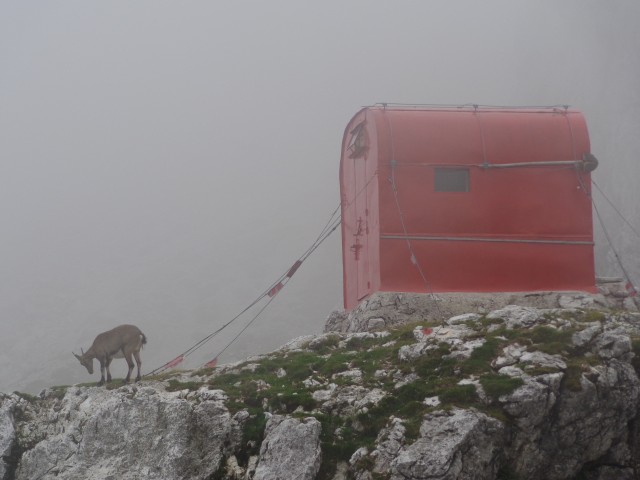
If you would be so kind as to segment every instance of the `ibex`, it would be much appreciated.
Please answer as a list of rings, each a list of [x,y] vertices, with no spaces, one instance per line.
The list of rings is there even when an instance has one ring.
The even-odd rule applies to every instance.
[[[133,325],[121,325],[113,329],[99,334],[95,339],[91,347],[85,352],[81,349],[82,355],[73,354],[87,370],[89,374],[93,374],[93,359],[97,358],[100,364],[101,374],[101,379],[98,385],[103,385],[105,382],[105,368],[107,373],[106,381],[110,383],[112,379],[109,368],[111,362],[113,358],[125,358],[128,365],[128,373],[125,380],[126,384],[130,381],[130,377],[134,367],[132,356],[135,358],[137,365],[137,372],[136,381],[139,381],[141,377],[140,371],[141,365],[140,354],[140,350],[147,341],[145,335],[141,332],[139,328]]]

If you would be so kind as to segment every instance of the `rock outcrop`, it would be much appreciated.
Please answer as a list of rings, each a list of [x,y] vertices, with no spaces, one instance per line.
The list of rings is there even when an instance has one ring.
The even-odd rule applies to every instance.
[[[587,309],[576,305],[596,305],[574,295],[542,305],[495,305],[494,309],[468,308],[432,322],[429,308],[399,303],[397,295],[375,298],[372,312],[362,308],[350,315],[332,315],[328,327],[338,330],[296,339],[272,354],[199,372],[172,372],[133,385],[53,387],[42,392],[38,398],[23,394],[0,395],[0,480],[215,479],[256,480],[281,479],[335,480],[502,479],[558,480],[577,478],[603,480],[638,478],[640,462],[639,408],[640,404],[640,313]]]
[[[321,425],[319,421],[313,417],[299,419],[275,415],[270,418],[266,425],[265,436],[260,449],[260,460],[253,476],[253,480],[265,480],[293,478],[303,480],[314,480],[320,467],[321,455],[320,441]]]
[[[448,412],[442,411],[426,415],[420,428],[420,437],[410,445],[400,450],[391,463],[392,480],[423,479],[436,478],[446,480],[473,478],[480,480],[490,480],[495,478],[500,466],[500,457],[505,437],[502,423],[472,409],[466,410],[455,409]]]

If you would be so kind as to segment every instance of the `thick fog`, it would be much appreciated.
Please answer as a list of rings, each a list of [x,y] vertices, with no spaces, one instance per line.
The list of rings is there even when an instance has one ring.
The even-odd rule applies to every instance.
[[[526,105],[568,104],[586,113],[594,153],[601,161],[593,179],[636,227],[640,229],[640,28],[639,1],[376,1],[92,2],[62,0],[57,2],[3,2],[0,6],[0,391],[36,391],[50,385],[95,381],[70,354],[89,347],[96,334],[122,323],[136,323],[150,339],[142,355],[146,372],[165,363],[231,319],[284,272],[310,246],[339,202],[338,172],[341,140],[345,125],[360,107],[378,102]],[[270,350],[296,336],[321,331],[327,314],[343,305],[339,230],[317,249],[259,319],[220,358],[223,363]],[[640,282],[640,240],[595,192],[629,272]],[[253,310],[191,356],[181,367],[194,369],[210,359],[252,319]],[[599,274],[619,275],[610,250],[595,220]],[[112,370],[117,377],[124,376],[125,362],[116,359]]]

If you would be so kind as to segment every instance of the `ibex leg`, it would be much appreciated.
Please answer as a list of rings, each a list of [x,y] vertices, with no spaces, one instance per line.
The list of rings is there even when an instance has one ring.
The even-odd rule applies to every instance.
[[[141,360],[139,351],[135,351],[133,354],[137,365],[137,371],[136,382],[141,380]]]

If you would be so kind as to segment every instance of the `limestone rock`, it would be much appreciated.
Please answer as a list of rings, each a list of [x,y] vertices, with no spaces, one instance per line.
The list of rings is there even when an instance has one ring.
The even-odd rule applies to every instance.
[[[472,354],[474,350],[480,347],[486,343],[486,340],[483,338],[479,338],[473,340],[465,341],[461,343],[456,343],[452,345],[452,350],[450,354],[445,357],[449,358],[464,359],[469,358]]]
[[[445,322],[449,325],[453,325],[464,324],[468,322],[473,322],[479,320],[481,317],[481,315],[474,313],[468,313],[466,314],[458,315],[450,318]]]
[[[398,356],[399,360],[404,361],[409,361],[414,360],[424,355],[431,350],[435,350],[439,347],[434,344],[430,344],[423,342],[419,342],[411,345],[405,345],[400,348],[398,352]]]
[[[324,332],[346,332],[348,328],[348,312],[342,311],[333,311],[327,319],[325,323]]]
[[[526,307],[515,305],[509,305],[501,309],[495,310],[486,315],[488,319],[498,319],[503,320],[508,328],[511,329],[526,327],[531,327],[537,323],[542,316],[542,312],[536,308]]]
[[[16,473],[16,480],[28,479],[105,480],[109,478],[134,479],[144,478],[153,479],[205,478],[217,471],[233,437],[238,438],[233,421],[222,400],[211,400],[205,397],[195,404],[181,398],[176,394],[161,392],[152,388],[124,387],[114,392],[96,388],[82,390],[71,388],[60,403],[58,412],[68,419],[65,428],[46,437],[23,455]]]
[[[332,376],[332,379],[340,378],[345,379],[357,384],[362,383],[362,379],[363,375],[361,369],[353,369],[337,373]]]
[[[290,418],[274,414],[268,421],[265,431],[265,438],[261,446],[259,460],[252,480],[286,480],[290,479],[313,480],[317,474],[320,467],[321,459],[320,439],[321,425],[319,421],[313,417],[301,419]]]
[[[624,332],[614,331],[606,331],[596,339],[596,342],[593,351],[601,357],[605,359],[618,359],[626,361],[630,361],[632,355],[632,347],[630,338]]]
[[[391,463],[392,480],[425,479],[452,480],[467,478],[493,480],[499,468],[499,455],[504,443],[505,428],[499,421],[473,410],[454,409],[450,412],[439,412],[426,415],[420,429],[420,437],[411,445],[402,449],[398,455]]]
[[[0,394],[0,479],[4,479],[6,474],[11,467],[5,460],[9,458],[14,447],[15,441],[14,409],[19,400],[13,396],[7,396]]]
[[[328,395],[321,397],[325,399],[320,408],[323,412],[330,413],[334,415],[353,415],[364,411],[370,407],[376,405],[387,395],[383,390],[376,388],[369,390],[368,388],[360,386],[343,386],[332,389]],[[320,398],[315,395],[321,391],[315,391],[313,399]]]
[[[401,419],[393,417],[391,417],[388,426],[381,431],[378,435],[376,442],[377,447],[371,454],[375,461],[374,468],[374,472],[379,473],[387,472],[393,459],[397,456],[399,452],[405,443],[405,428]]]
[[[381,329],[385,327],[385,320],[382,318],[377,317],[379,318],[370,318],[368,321],[367,326],[368,330],[374,330]]]
[[[523,352],[518,361],[519,364],[524,364],[525,370],[530,367],[537,367],[547,369],[551,369],[566,370],[567,366],[560,355],[552,355],[537,351],[531,352]]]
[[[598,322],[592,322],[585,328],[577,332],[572,335],[572,344],[575,346],[580,348],[585,346],[592,342],[592,341],[602,330],[602,325]]]
[[[583,465],[604,456],[620,437],[627,431],[628,421],[636,415],[640,390],[640,381],[630,365],[613,359],[608,364],[593,368],[588,377],[583,374],[580,378],[580,388],[575,390],[566,389],[560,392],[560,385],[563,373],[551,374],[525,379],[525,384],[510,395],[500,398],[506,411],[513,416],[518,427],[517,433],[511,444],[511,454],[518,471],[523,478],[534,479],[557,480],[571,478],[577,474]]]
[[[503,367],[517,364],[524,352],[526,352],[526,347],[521,346],[517,343],[506,346],[503,350],[502,354],[492,361],[492,367],[499,369]]]
[[[568,294],[560,295],[558,300],[560,308],[572,308],[589,309],[595,307],[595,300],[593,296],[586,294],[574,293],[576,294]]]

